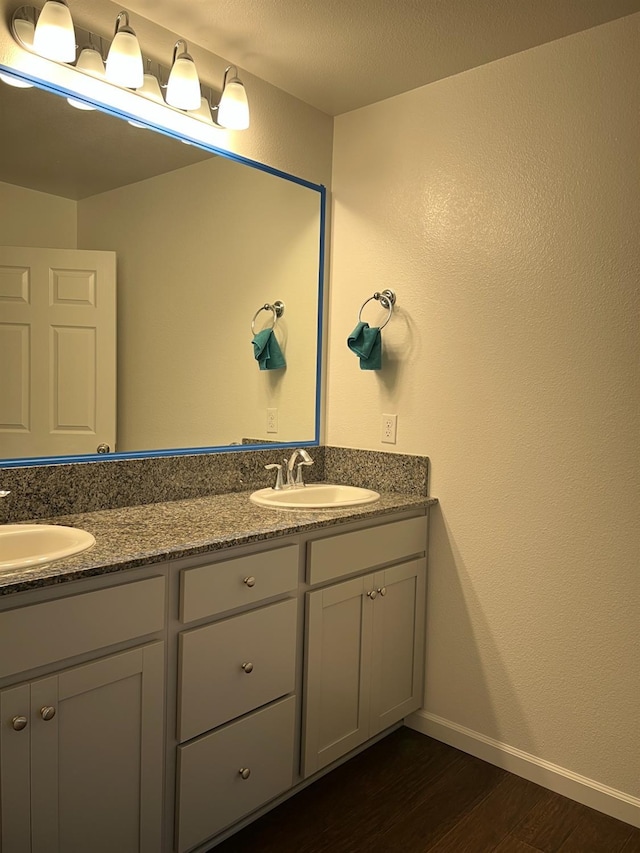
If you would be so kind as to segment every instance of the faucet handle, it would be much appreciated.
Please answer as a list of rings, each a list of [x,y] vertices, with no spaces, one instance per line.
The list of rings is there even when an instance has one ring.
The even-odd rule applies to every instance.
[[[277,469],[276,481],[273,487],[274,490],[279,490],[283,489],[283,465],[278,463],[272,463],[264,466],[267,470],[273,469]]]
[[[303,479],[303,473],[302,468],[314,464],[313,460],[307,455],[307,459],[300,462],[297,465],[296,485],[305,485]]]

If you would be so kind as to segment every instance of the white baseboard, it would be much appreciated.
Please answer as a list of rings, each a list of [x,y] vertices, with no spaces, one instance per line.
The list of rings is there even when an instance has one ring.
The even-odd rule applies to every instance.
[[[571,799],[637,827],[640,827],[640,799],[629,795],[513,747],[423,710],[419,710],[405,719],[405,725],[415,730],[479,758]]]

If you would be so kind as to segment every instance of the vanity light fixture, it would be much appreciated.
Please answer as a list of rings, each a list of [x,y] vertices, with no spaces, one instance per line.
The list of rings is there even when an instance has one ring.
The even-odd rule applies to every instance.
[[[169,105],[185,110],[198,110],[201,105],[201,98],[200,83],[196,67],[192,57],[188,52],[188,45],[183,39],[179,39],[174,46],[172,65],[166,89],[166,100]],[[182,53],[178,53],[179,45],[183,45]]]
[[[24,6],[15,10],[11,18],[11,32],[16,42],[27,50],[101,80],[101,85],[108,84],[123,88],[196,120],[220,129],[239,130],[249,127],[249,109],[247,95],[236,66],[230,65],[225,69],[220,96],[208,86],[201,86],[193,58],[189,55],[187,42],[180,38],[174,45],[172,69],[168,69],[148,59],[145,74],[142,55],[136,35],[129,23],[129,14],[123,10],[117,15],[113,40],[105,39],[107,52],[106,67],[103,61],[103,51],[95,48],[95,43],[103,43],[103,37],[82,28],[74,29],[69,10],[64,0],[48,0],[41,11],[31,6]],[[47,21],[57,22],[57,30],[70,23],[70,30],[73,34],[73,52],[66,53],[70,58],[62,59],[61,54],[40,46],[43,42],[35,36],[56,28]],[[3,75],[0,71],[0,78],[11,85],[27,88],[33,84],[12,75]],[[92,110],[92,105],[80,98],[69,97],[68,102],[79,109]],[[74,65],[76,54],[76,38],[81,43],[90,45],[83,49]],[[143,127],[147,127],[132,116],[130,123]]]
[[[141,50],[135,33],[129,24],[129,17],[127,11],[121,11],[116,18],[115,33],[106,59],[106,77],[109,82],[127,88],[137,89],[143,85],[144,71]]]
[[[33,48],[40,55],[46,58],[63,62],[74,62],[76,55],[76,42],[74,26],[70,11],[66,3],[61,0],[47,0],[38,17],[33,40]]]
[[[248,101],[244,86],[238,76],[238,72],[236,66],[228,66],[225,71],[223,81],[221,98],[217,108],[217,122],[221,127],[236,130],[248,129],[250,121]],[[230,78],[229,75],[232,69],[234,73]]]

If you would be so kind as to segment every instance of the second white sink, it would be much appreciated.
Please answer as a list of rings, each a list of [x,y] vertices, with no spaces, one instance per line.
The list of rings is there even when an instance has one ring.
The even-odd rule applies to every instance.
[[[262,489],[251,494],[250,500],[256,504],[277,509],[334,509],[375,502],[380,498],[379,492],[354,486],[322,483],[316,483],[303,486],[278,490],[271,488]]]
[[[95,544],[95,537],[87,531],[70,527],[42,524],[8,524],[0,526],[0,572],[43,565],[58,559],[76,554],[86,550]]]

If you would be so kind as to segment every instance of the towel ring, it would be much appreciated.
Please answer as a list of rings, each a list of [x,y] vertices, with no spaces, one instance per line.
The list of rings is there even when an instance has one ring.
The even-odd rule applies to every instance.
[[[274,329],[278,318],[280,318],[284,312],[285,306],[283,302],[278,300],[273,304],[266,303],[258,309],[258,310],[254,315],[251,322],[251,329],[253,334],[255,335],[255,320],[262,311],[270,311],[273,313],[271,330]]]
[[[391,317],[396,300],[396,296],[394,290],[386,289],[381,292],[376,292],[363,303],[360,309],[358,317],[358,322],[361,322],[362,312],[367,303],[373,300],[379,301],[384,308],[388,310],[388,315],[385,321],[379,328],[382,329],[387,325]]]

